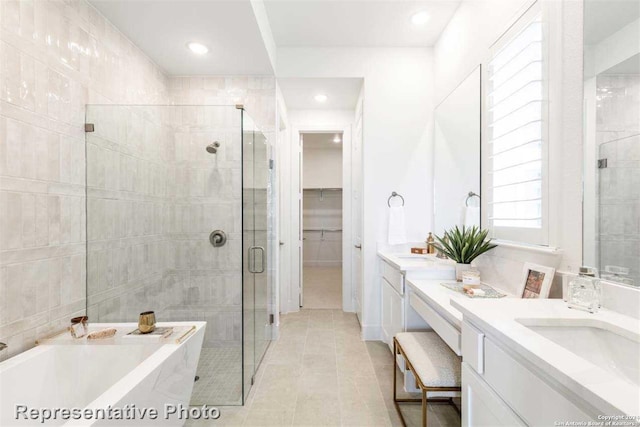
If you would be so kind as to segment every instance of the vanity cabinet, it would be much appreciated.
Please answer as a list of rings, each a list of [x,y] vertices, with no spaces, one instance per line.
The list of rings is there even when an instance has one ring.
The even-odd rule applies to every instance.
[[[527,425],[517,416],[473,369],[467,363],[462,362],[462,402],[463,406],[462,415],[462,427],[468,427],[525,426]]]
[[[381,340],[386,343],[391,351],[393,351],[393,338],[398,332],[431,330],[432,328],[425,318],[412,307],[412,299],[416,305],[416,297],[408,281],[422,278],[427,279],[438,280],[437,286],[440,280],[448,280],[455,279],[455,271],[452,266],[444,265],[436,261],[428,261],[418,258],[423,265],[417,267],[411,264],[417,262],[409,260],[405,265],[400,259],[393,265],[384,258],[395,258],[389,255],[380,255],[379,269],[381,286]],[[403,357],[397,357],[396,361],[405,378],[404,382],[406,391],[411,392],[419,391],[415,386],[415,380],[409,370],[405,370]]]
[[[405,293],[405,275],[399,270],[395,268],[383,260],[381,263],[382,298],[381,317],[381,327],[382,339],[389,347],[393,352],[393,337],[398,333],[404,331],[405,321],[403,298]]]
[[[587,421],[596,419],[596,414],[580,399],[569,391],[553,383],[534,367],[489,336],[486,336],[482,330],[465,319],[462,326],[462,349],[463,357],[462,380],[462,426],[489,426],[552,425],[559,421]]]
[[[398,332],[426,330],[432,329],[424,318],[413,309],[410,302],[412,293],[407,284],[407,280],[420,279],[435,279],[448,280],[455,279],[455,271],[453,267],[440,265],[437,261],[421,261],[425,264],[420,267],[411,266],[406,268],[404,264],[393,265],[381,255],[379,265],[381,288],[381,340],[387,344],[393,352],[393,338]],[[408,263],[416,262],[409,259]],[[386,255],[392,259],[391,255]]]
[[[403,297],[387,280],[383,278],[382,289],[382,313],[381,322],[382,338],[384,342],[388,344],[390,349],[393,350],[393,337],[398,333],[404,331],[404,314]]]

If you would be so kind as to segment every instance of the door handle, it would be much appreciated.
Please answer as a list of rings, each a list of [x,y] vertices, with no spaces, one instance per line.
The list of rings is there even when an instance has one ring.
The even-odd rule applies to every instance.
[[[357,249],[361,249],[363,247],[359,244],[357,244],[353,246]]]
[[[248,261],[248,269],[250,273],[259,274],[265,272],[265,262],[266,264],[265,255],[265,251],[263,247],[257,246],[253,246],[249,248],[248,253],[249,260]],[[261,263],[260,270],[255,270],[255,265],[252,266],[252,259],[254,259],[253,255],[256,250],[261,250]]]

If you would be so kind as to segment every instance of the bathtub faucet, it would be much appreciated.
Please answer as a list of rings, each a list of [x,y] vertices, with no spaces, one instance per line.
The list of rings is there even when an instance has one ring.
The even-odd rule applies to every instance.
[[[0,351],[4,350],[8,347],[7,344],[0,342]]]

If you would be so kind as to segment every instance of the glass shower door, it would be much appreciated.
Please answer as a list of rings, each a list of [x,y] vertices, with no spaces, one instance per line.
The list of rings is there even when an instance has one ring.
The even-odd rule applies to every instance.
[[[255,354],[254,358],[257,369],[265,353],[271,340],[270,297],[270,291],[268,269],[269,250],[268,221],[268,190],[270,171],[269,167],[267,139],[262,132],[256,131],[254,135],[253,151],[254,159],[254,195],[255,235],[254,245],[259,248],[257,256],[262,255],[263,259],[256,262],[262,262],[259,272],[254,273],[255,283],[254,293],[255,309],[254,313],[255,331]]]
[[[638,242],[640,234],[634,214],[638,208],[638,192],[637,187],[634,183],[634,177],[640,176],[638,162],[633,160],[640,158],[640,144],[632,138],[628,137],[602,143],[599,147],[598,167],[599,173],[598,204],[598,230],[597,243],[599,247],[599,266],[601,278],[633,286],[640,286],[640,272],[638,268]]]
[[[271,325],[269,313],[270,294],[268,284],[267,261],[268,257],[267,212],[267,190],[269,181],[266,138],[255,126],[250,117],[243,110],[243,138],[242,142],[243,162],[243,248],[243,331],[244,397],[246,398],[254,381],[254,375],[265,353],[271,338]]]

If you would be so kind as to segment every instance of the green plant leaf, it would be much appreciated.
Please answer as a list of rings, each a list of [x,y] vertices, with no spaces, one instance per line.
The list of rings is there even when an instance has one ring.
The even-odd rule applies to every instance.
[[[469,227],[463,226],[461,227],[455,226],[451,229],[445,231],[442,237],[435,235],[436,242],[435,247],[451,259],[459,263],[470,263],[479,256],[496,247],[497,245],[491,243],[491,239],[487,239],[489,230],[481,230],[476,226]]]

